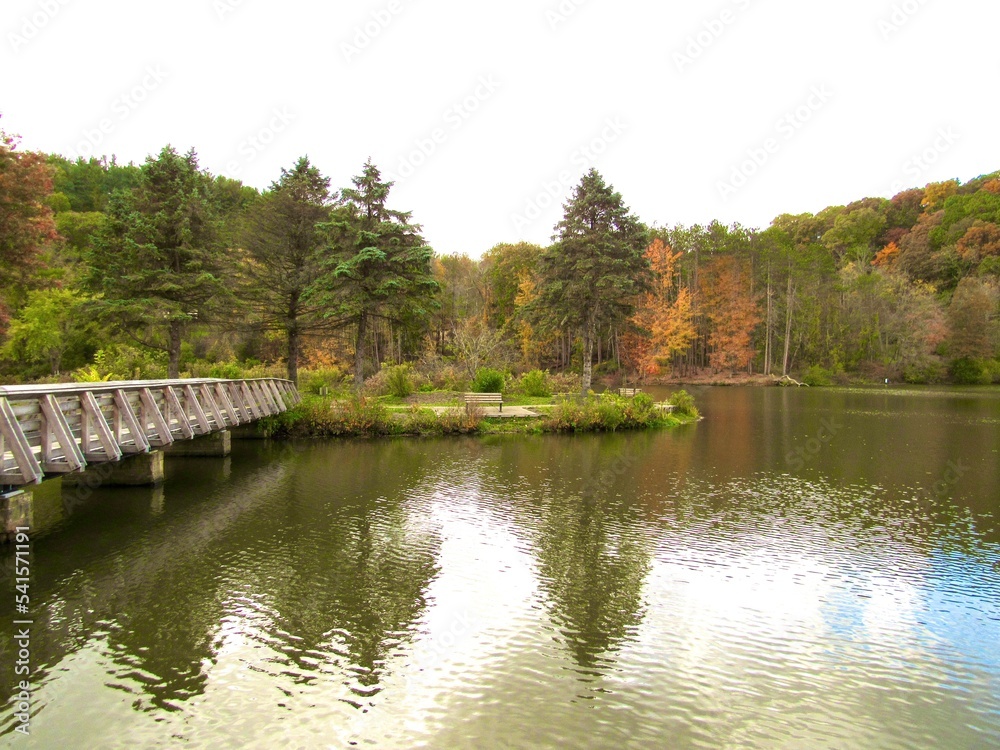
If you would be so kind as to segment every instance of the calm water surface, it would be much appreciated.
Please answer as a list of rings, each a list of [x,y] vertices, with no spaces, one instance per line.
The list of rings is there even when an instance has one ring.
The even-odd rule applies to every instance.
[[[695,392],[706,420],[674,431],[627,435],[277,444],[239,442],[229,460],[168,459],[168,481],[162,489],[102,489],[80,506],[54,482],[38,489],[32,584],[35,706],[30,739],[14,734],[10,707],[0,713],[0,745],[43,748],[343,748],[948,748],[1000,748],[1000,391],[708,389]],[[5,649],[0,699],[10,696],[13,581],[9,563],[0,581],[0,638]]]

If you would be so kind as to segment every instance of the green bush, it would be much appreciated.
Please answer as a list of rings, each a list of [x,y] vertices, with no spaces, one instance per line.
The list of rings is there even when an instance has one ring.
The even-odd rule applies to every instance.
[[[343,381],[343,373],[338,367],[328,367],[299,371],[299,392],[305,394],[320,394],[322,389],[332,390]]]
[[[414,405],[401,423],[400,429],[405,434],[413,434],[426,436],[470,434],[477,433],[483,421],[482,410],[451,409],[441,414],[436,414],[431,410],[423,409]]]
[[[983,380],[987,383],[1000,383],[1000,359],[983,359]]]
[[[505,378],[505,374],[496,369],[488,368],[480,368],[476,373],[472,386],[472,391],[479,393],[502,393],[504,388]]]
[[[216,363],[210,367],[208,377],[231,380],[242,379],[244,371],[238,362],[226,362],[224,363]]]
[[[593,399],[584,400],[571,398],[559,401],[549,413],[544,424],[546,430],[561,432],[577,432],[594,430],[596,426],[598,417],[596,411],[596,406]]]
[[[632,398],[620,399],[623,404],[625,419],[625,426],[633,429],[646,427],[661,420],[662,415],[656,408],[652,397],[644,393],[638,393]]]
[[[414,391],[414,386],[412,376],[412,367],[406,363],[389,368],[386,377],[388,388],[390,394],[399,398],[405,398],[411,395]]]
[[[462,408],[445,412],[437,417],[441,429],[441,433],[446,435],[461,434],[470,434],[478,431],[483,421],[482,410],[474,409],[467,411]]]
[[[593,368],[593,377],[603,377],[618,374],[621,368],[615,359],[606,360]]]
[[[952,361],[950,368],[950,374],[954,383],[960,385],[977,385],[990,383],[992,379],[992,373],[985,367],[985,363],[981,360],[969,357],[964,357]]]
[[[113,344],[96,352],[94,366],[104,380],[146,380],[165,379],[167,375],[167,356],[165,352],[158,352],[122,344]]]
[[[939,358],[927,356],[917,359],[904,365],[902,369],[902,380],[909,384],[933,384],[942,382],[947,374],[947,369],[944,364]]]
[[[667,402],[675,407],[674,411],[678,414],[693,417],[699,416],[693,396],[684,390],[679,390],[670,396]]]
[[[652,397],[645,393],[641,392],[636,394],[632,399],[633,406],[643,410],[651,410],[654,405],[654,401]]]
[[[421,408],[419,405],[413,404],[405,415],[403,420],[402,427],[403,432],[407,434],[428,435],[441,434],[441,429],[439,421],[433,410]]]
[[[106,381],[111,380],[111,374],[101,374],[99,370],[93,364],[85,367],[80,368],[73,372],[71,376],[74,382],[87,383]]]
[[[621,404],[615,399],[602,398],[597,404],[596,409],[596,413],[594,421],[595,425],[599,425],[602,429],[610,431],[616,431],[625,421],[626,417]]]
[[[806,370],[803,376],[803,382],[808,385],[814,387],[828,387],[833,385],[833,372],[818,365],[814,365]]]
[[[989,382],[1000,384],[1000,360],[996,359],[985,360],[984,367],[986,375],[989,378]]]
[[[626,398],[605,392],[601,397],[569,398],[557,403],[543,424],[544,430],[561,432],[614,431],[621,429],[638,429],[678,422],[657,409],[652,398],[645,394],[639,394],[634,398]]]
[[[535,370],[522,375],[519,381],[518,387],[521,393],[526,396],[533,397],[550,397],[552,394],[552,387],[548,373],[540,370]]]

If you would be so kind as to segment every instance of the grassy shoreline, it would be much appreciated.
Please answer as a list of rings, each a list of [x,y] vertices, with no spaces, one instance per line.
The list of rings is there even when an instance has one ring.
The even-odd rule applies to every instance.
[[[306,438],[522,434],[610,432],[632,430],[669,428],[692,423],[701,418],[689,395],[682,391],[675,395],[675,411],[671,412],[662,409],[645,393],[629,398],[606,394],[601,396],[512,399],[505,398],[505,404],[537,407],[541,413],[537,417],[517,418],[501,418],[486,416],[480,408],[467,411],[452,398],[443,399],[443,403],[412,404],[401,407],[390,399],[364,398],[339,399],[331,396],[308,396],[298,405],[285,413],[261,420],[258,428],[264,436],[277,439]],[[536,403],[520,404],[521,399]]]

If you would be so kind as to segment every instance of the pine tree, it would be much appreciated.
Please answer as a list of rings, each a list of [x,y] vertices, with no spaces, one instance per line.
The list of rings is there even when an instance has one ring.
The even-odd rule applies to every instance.
[[[330,180],[310,164],[308,157],[301,157],[291,170],[282,169],[282,176],[249,210],[241,232],[243,252],[235,270],[240,282],[240,296],[253,313],[253,323],[284,333],[287,341],[287,366],[289,379],[296,383],[303,335],[329,327],[331,321],[323,316],[323,307],[306,299],[323,273],[321,259],[326,247],[326,237],[319,225],[329,221],[331,211]]]
[[[341,203],[327,227],[330,244],[329,255],[324,261],[324,275],[308,298],[310,303],[326,306],[326,316],[341,323],[355,325],[355,388],[359,393],[364,383],[364,362],[366,337],[373,322],[379,319],[401,322],[425,317],[436,304],[434,297],[439,288],[432,271],[433,251],[420,235],[420,226],[411,223],[411,213],[392,210],[385,205],[393,182],[383,182],[379,170],[369,160],[364,166],[362,174],[353,178],[354,188],[343,189]]]
[[[583,340],[583,371],[581,389],[585,395],[591,386],[593,353],[599,324],[610,325],[626,320],[633,315],[635,297],[648,289],[650,268],[645,252],[648,236],[646,228],[628,211],[620,194],[613,190],[596,170],[592,169],[583,178],[565,207],[564,219],[556,226],[555,242],[544,254],[539,262],[540,290],[533,306],[534,316],[560,328],[579,330]]]
[[[156,158],[150,157],[142,167],[139,185],[132,191],[115,193],[109,202],[108,219],[86,256],[89,268],[88,286],[102,296],[97,305],[103,318],[117,325],[123,332],[144,345],[166,351],[169,357],[168,377],[178,378],[183,334],[192,322],[204,319],[213,302],[226,292],[220,277],[222,251],[219,227],[210,197],[211,179],[200,171],[194,150],[183,156],[167,145]]]

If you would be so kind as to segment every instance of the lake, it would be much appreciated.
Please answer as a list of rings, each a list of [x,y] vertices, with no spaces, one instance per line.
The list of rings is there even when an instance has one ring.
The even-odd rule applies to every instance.
[[[1000,748],[1000,391],[993,389],[692,389],[705,420],[679,429],[628,434],[280,443],[237,441],[230,459],[167,459],[167,483],[156,489],[101,489],[81,504],[55,481],[37,488],[32,588],[34,712],[29,739],[16,734],[10,703],[0,714],[0,745],[45,748],[343,748],[948,748]],[[0,602],[4,700],[11,695],[14,580],[7,548]]]

